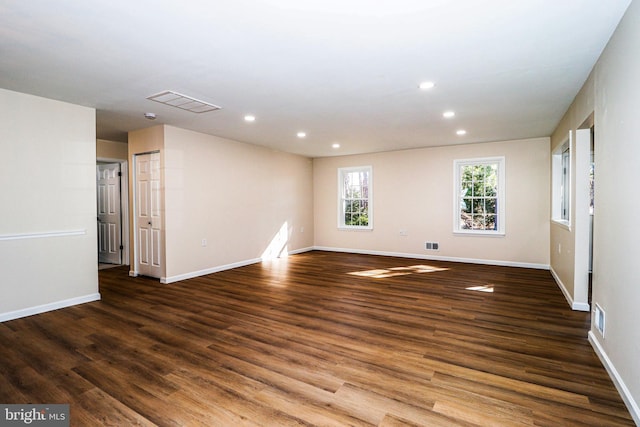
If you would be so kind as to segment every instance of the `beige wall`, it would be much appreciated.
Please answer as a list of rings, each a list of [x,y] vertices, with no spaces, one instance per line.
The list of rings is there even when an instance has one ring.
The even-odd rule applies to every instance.
[[[128,147],[127,143],[118,142],[106,140],[98,139],[96,141],[96,155],[98,159],[119,160],[127,161],[128,155]]]
[[[548,268],[549,262],[549,138],[430,148],[363,155],[314,159],[315,215],[315,243],[317,247],[378,253],[399,254],[422,257]],[[506,179],[506,235],[502,237],[462,236],[453,234],[453,160],[505,155]],[[337,168],[366,165],[373,166],[374,231],[345,231],[337,229]],[[440,242],[440,250],[436,252],[423,249],[426,241]],[[400,236],[400,229],[408,231],[406,236]]]
[[[595,196],[592,303],[600,305],[606,314],[604,337],[595,330],[594,321],[589,338],[610,373],[633,415],[636,423],[640,424],[640,376],[638,372],[640,357],[640,331],[639,325],[640,285],[637,263],[640,252],[640,222],[633,220],[633,212],[640,210],[640,198],[636,197],[640,154],[640,131],[638,127],[640,115],[640,49],[640,3],[633,1],[627,12],[584,86],[553,135],[552,145],[559,143],[562,136],[570,130],[575,131],[593,111],[595,130]],[[552,264],[564,281],[572,281],[574,261],[570,255],[562,257],[553,255]],[[574,237],[570,232],[552,227],[551,241],[566,241],[572,250]]]
[[[95,113],[93,109],[0,89],[0,207],[0,269],[2,276],[0,283],[0,320],[5,320],[78,303],[98,299],[97,262],[95,161],[96,157],[95,132]]]
[[[571,198],[570,227],[551,221],[550,248],[549,247],[551,268],[555,278],[565,293],[570,304],[577,308],[580,304],[587,306],[586,302],[576,298],[576,285],[580,283],[581,278],[576,271],[576,263],[580,263],[576,256],[576,242],[576,174],[572,173],[571,182]],[[568,139],[572,139],[571,171],[576,172],[576,131],[584,125],[588,128],[592,124],[593,118],[594,80],[592,74],[580,90],[573,103],[560,122],[551,137],[550,149],[552,153]]]
[[[166,259],[164,281],[170,282],[258,260],[275,252],[304,250],[313,246],[313,206],[312,161],[306,158],[169,126],[159,126],[131,133],[129,138],[130,154],[160,149],[164,176],[165,236]],[[144,140],[155,140],[153,144],[145,144]],[[207,240],[207,246],[202,246],[202,239]]]

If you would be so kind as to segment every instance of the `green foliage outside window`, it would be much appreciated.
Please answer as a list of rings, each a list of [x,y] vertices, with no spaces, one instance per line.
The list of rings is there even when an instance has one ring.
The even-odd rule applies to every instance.
[[[461,229],[476,230],[497,230],[498,220],[497,212],[498,212],[498,164],[479,164],[477,165],[466,165],[461,167],[460,215]]]
[[[362,170],[348,172],[343,174],[343,193],[342,197],[344,221],[344,226],[356,226],[365,227],[369,226],[369,172]]]
[[[368,217],[368,202],[364,200],[350,200],[345,202],[344,216],[345,215],[344,221],[345,225],[350,226],[368,226],[369,222]]]

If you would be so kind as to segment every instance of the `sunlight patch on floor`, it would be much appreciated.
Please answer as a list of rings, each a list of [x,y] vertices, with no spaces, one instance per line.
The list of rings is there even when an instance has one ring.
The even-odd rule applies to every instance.
[[[492,285],[485,285],[481,286],[467,287],[466,290],[483,292],[492,293],[494,292],[494,286]]]
[[[420,274],[448,270],[448,268],[444,268],[427,265],[411,265],[413,266],[398,267],[394,267],[383,269],[377,269],[357,271],[348,273],[348,274],[362,277],[381,278],[385,278],[408,275],[415,274]]]

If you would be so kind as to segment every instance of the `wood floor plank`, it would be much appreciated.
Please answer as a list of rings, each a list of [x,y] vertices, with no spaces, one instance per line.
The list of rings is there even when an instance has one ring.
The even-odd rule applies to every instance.
[[[341,427],[347,426],[360,427],[371,427],[375,425],[358,418],[356,414],[350,413],[346,413],[339,408],[332,407],[330,403],[321,403],[321,401],[306,398],[300,394],[290,394],[277,389],[267,388],[257,395],[256,399],[268,406],[277,409],[282,412],[296,414],[296,416],[310,425]],[[274,425],[267,420],[266,425]],[[327,401],[332,399],[326,395]]]
[[[350,384],[344,384],[335,394],[335,406],[343,409],[351,413],[360,414],[361,418],[369,421],[378,426],[387,415],[401,416],[405,419],[415,422],[421,422],[428,417],[431,410],[409,404],[382,394],[382,393],[369,390]]]
[[[153,423],[105,392],[98,388],[94,388],[78,396],[78,404],[71,407],[71,418],[73,421],[73,425],[82,426],[132,426],[149,427],[158,425]]]
[[[492,405],[486,405],[475,402],[466,402],[446,400],[436,401],[434,407],[434,411],[454,419],[461,420],[481,425],[501,427],[526,426],[533,426],[534,424],[532,413],[517,407],[499,407]]]
[[[146,277],[129,278],[127,266],[99,271],[102,300],[0,324],[0,400],[4,403],[70,403],[72,426],[120,425],[161,426],[275,426],[292,425],[369,426],[633,426],[633,420],[588,341],[589,313],[572,311],[548,271],[517,268],[314,251],[165,285]]]

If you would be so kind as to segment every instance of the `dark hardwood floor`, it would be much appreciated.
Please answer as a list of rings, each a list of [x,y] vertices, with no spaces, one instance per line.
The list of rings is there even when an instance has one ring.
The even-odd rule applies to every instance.
[[[0,324],[0,403],[70,403],[71,425],[252,426],[322,425],[427,426],[630,426],[634,422],[586,338],[589,324],[589,313],[571,311],[548,271],[324,252],[311,252],[167,285],[148,278],[130,278],[126,267],[99,271],[102,300]]]

